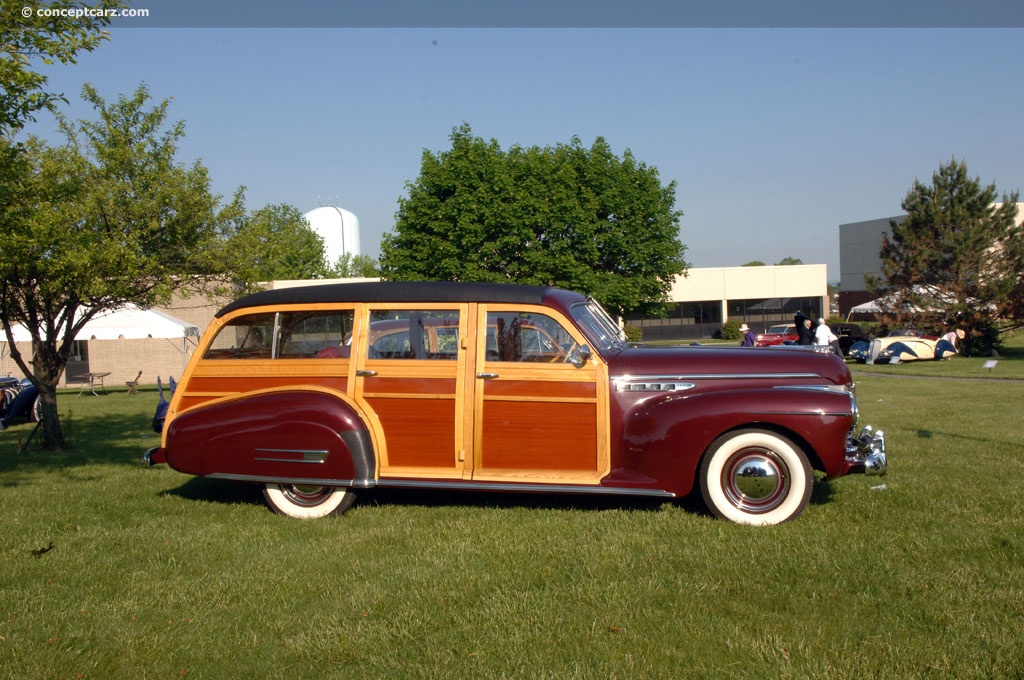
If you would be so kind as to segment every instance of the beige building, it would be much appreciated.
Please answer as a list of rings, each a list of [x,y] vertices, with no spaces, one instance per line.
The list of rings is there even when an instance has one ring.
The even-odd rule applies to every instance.
[[[704,268],[691,268],[686,277],[677,277],[671,291],[667,314],[661,318],[629,318],[628,324],[641,328],[644,340],[695,340],[711,338],[719,334],[723,323],[728,320],[746,323],[756,332],[761,332],[772,325],[792,321],[795,314],[801,312],[812,318],[827,316],[828,302],[827,266],[822,264]]]

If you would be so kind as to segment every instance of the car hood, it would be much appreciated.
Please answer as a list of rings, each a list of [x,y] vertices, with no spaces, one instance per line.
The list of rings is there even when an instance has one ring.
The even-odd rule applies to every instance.
[[[775,379],[818,377],[819,381],[843,386],[851,381],[851,375],[844,361],[831,353],[819,353],[808,347],[786,346],[766,348],[732,347],[691,345],[683,346],[660,346],[633,345],[612,356],[608,364],[611,378],[648,376],[673,377],[729,376],[756,378],[761,375]]]

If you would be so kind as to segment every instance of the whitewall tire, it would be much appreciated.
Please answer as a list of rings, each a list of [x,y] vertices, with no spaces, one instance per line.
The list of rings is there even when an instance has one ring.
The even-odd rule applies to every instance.
[[[709,509],[715,516],[741,524],[758,525],[772,525],[796,519],[808,504],[813,488],[814,478],[810,462],[802,449],[787,438],[777,433],[761,429],[744,429],[725,434],[714,441],[705,454],[700,468],[699,479],[702,496]]]
[[[315,519],[343,513],[351,507],[355,501],[356,495],[352,490],[342,487],[267,483],[263,491],[264,498],[270,507],[278,514],[299,519]]]

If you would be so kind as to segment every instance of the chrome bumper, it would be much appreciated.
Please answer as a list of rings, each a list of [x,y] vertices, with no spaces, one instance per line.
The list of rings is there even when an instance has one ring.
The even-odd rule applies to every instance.
[[[164,450],[159,447],[155,447],[146,451],[143,455],[143,462],[149,466],[152,466],[158,464],[166,463],[166,456]]]
[[[887,468],[887,459],[885,449],[884,433],[882,431],[874,432],[872,426],[868,425],[861,430],[860,435],[855,436],[851,433],[848,437],[846,447],[846,460],[851,466],[850,472],[871,475],[885,475]]]

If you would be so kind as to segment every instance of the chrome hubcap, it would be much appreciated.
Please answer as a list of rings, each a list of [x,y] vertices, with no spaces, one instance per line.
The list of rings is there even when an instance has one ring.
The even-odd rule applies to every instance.
[[[787,468],[782,460],[770,450],[762,448],[746,448],[734,454],[722,471],[722,487],[730,502],[736,507],[747,512],[756,513],[768,512],[779,506],[786,498],[790,482]]]
[[[315,506],[321,503],[330,495],[332,491],[331,487],[307,485],[282,485],[281,489],[283,493],[289,501],[297,505],[309,507]]]

